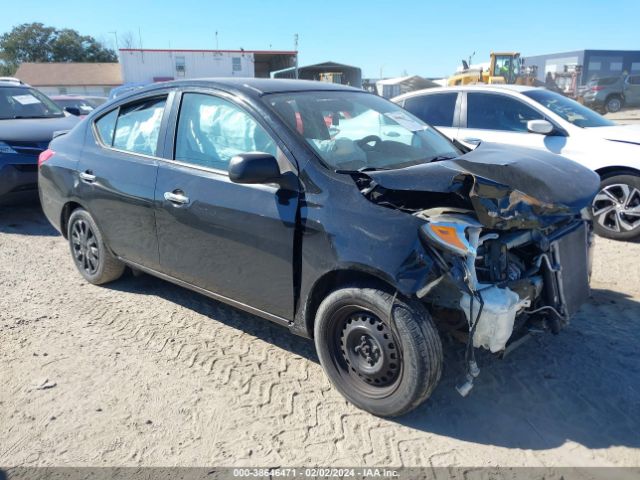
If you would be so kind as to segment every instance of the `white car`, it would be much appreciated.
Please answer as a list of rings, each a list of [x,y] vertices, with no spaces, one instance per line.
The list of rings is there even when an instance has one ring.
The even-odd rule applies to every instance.
[[[392,100],[449,137],[470,144],[477,144],[483,141],[529,147],[545,150],[561,155],[596,171],[602,179],[601,188],[593,203],[596,232],[602,236],[622,240],[640,236],[640,125],[619,125],[572,100],[543,88],[509,85],[468,85],[468,86],[436,88],[414,92],[397,97]]]

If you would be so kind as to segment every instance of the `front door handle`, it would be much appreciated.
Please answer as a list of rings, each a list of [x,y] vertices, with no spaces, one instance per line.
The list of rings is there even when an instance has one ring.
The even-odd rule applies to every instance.
[[[175,190],[172,192],[165,192],[164,195],[165,200],[175,204],[182,205],[188,204],[190,200],[184,193],[179,190]]]
[[[83,172],[78,173],[81,180],[87,183],[91,183],[95,182],[96,178],[96,176],[92,174],[92,170],[87,170]]]

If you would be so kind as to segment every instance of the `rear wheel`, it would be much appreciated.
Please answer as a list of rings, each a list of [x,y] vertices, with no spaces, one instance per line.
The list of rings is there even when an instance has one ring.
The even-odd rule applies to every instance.
[[[401,300],[379,289],[354,286],[338,290],[330,294],[320,305],[314,329],[316,347],[321,363],[333,385],[353,404],[376,415],[385,416],[396,416],[408,412],[428,398],[440,379],[442,364],[442,346],[437,332],[426,309],[420,303]],[[389,317],[392,307],[394,323],[390,322]]]
[[[605,103],[605,108],[606,112],[613,113],[620,111],[623,105],[623,101],[621,97],[617,96],[612,96],[608,98],[607,99]]]
[[[89,282],[97,285],[106,283],[117,279],[123,274],[125,267],[123,263],[113,256],[104,243],[103,237],[94,220],[86,210],[80,208],[73,211],[68,221],[68,237],[71,253],[75,264],[81,275]]]
[[[640,176],[623,174],[610,176],[603,179],[601,183],[600,190],[593,201],[594,226],[596,233],[604,237],[619,240],[626,240],[640,236]]]

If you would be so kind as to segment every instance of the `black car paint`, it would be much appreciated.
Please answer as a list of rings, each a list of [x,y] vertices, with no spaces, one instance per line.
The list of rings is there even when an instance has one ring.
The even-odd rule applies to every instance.
[[[441,274],[432,256],[426,251],[419,238],[419,228],[425,221],[398,209],[386,208],[369,200],[360,192],[351,176],[326,169],[304,141],[287,127],[264,103],[262,96],[278,92],[308,90],[344,90],[349,88],[313,82],[225,79],[216,81],[189,81],[149,87],[96,110],[68,135],[52,141],[51,149],[66,152],[51,158],[40,170],[40,185],[43,208],[50,221],[62,231],[68,205],[81,205],[94,215],[114,253],[130,263],[170,280],[289,326],[298,334],[312,336],[313,316],[327,286],[339,276],[377,279],[409,297]],[[170,160],[178,105],[176,101],[167,106],[157,157],[146,157],[107,150],[97,142],[91,128],[93,120],[114,106],[151,95],[185,91],[204,91],[230,99],[250,112],[274,137],[299,179],[299,191],[286,191],[271,185],[233,185],[223,173],[202,170]],[[177,206],[164,199],[163,193],[179,189],[191,198],[188,205]],[[404,180],[395,177],[394,188],[418,188],[415,180],[404,176]],[[92,185],[83,184],[77,174],[87,169],[97,176]],[[486,184],[502,196],[502,185],[487,179]],[[370,172],[370,176],[385,184],[383,172]],[[444,163],[423,166],[440,170]],[[590,187],[586,187],[584,197],[591,195]],[[78,157],[83,159],[80,168],[76,165]],[[390,182],[394,171],[385,174]],[[429,181],[425,179],[423,185],[429,190]],[[471,172],[471,164],[461,164]]]

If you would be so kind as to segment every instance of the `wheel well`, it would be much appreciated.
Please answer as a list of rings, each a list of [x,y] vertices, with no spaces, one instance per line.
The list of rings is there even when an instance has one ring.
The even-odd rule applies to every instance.
[[[640,170],[635,169],[630,167],[616,166],[612,166],[608,167],[604,167],[595,171],[597,172],[602,179],[617,175],[623,175],[628,174],[633,175],[640,176]]]
[[[335,270],[324,274],[314,285],[307,299],[304,317],[304,321],[307,335],[313,339],[313,333],[316,313],[322,301],[332,292],[344,286],[357,284],[364,286],[372,286],[379,289],[392,292],[396,290],[390,283],[370,273],[357,270]]]
[[[620,93],[612,93],[606,96],[605,103],[609,101],[612,98],[618,98],[623,101],[624,101],[624,95]]]
[[[67,239],[67,235],[68,223],[70,217],[73,211],[78,208],[82,208],[82,206],[76,202],[69,202],[65,204],[62,210],[60,226],[61,226],[61,231],[64,238]]]

